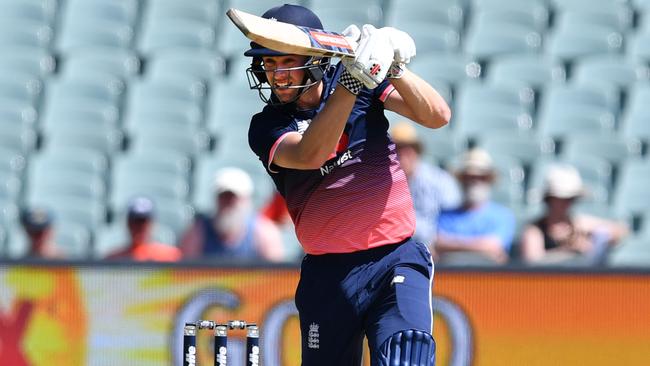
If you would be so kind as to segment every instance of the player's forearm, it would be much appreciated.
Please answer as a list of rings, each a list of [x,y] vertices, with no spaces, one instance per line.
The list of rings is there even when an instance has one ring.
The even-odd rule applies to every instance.
[[[399,93],[409,110],[407,116],[423,126],[433,128],[438,128],[447,124],[451,117],[451,111],[448,105],[444,99],[433,87],[416,75],[407,69],[402,77],[398,79],[390,79],[392,84]]]
[[[352,94],[342,87],[338,87],[326,103],[324,107],[312,121],[307,129],[304,133],[301,141],[298,147],[300,156],[314,169],[321,167],[335,150],[355,102],[356,96]]]

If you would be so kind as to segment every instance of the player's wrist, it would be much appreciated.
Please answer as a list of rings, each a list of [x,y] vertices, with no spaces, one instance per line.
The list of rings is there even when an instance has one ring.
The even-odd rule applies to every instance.
[[[401,78],[404,74],[406,70],[406,66],[404,63],[395,61],[391,65],[387,74],[387,78],[392,79],[397,79]]]
[[[341,74],[338,80],[338,84],[342,86],[352,94],[354,95],[358,95],[363,87],[363,83],[355,77],[349,72],[346,67]]]

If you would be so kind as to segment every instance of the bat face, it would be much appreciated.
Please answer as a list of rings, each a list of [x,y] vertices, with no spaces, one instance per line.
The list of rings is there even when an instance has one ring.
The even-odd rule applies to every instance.
[[[255,42],[267,48],[284,53],[308,56],[339,57],[355,57],[353,48],[345,37],[339,33],[299,26],[278,21],[264,18],[232,8],[227,11],[227,15],[245,36]]]

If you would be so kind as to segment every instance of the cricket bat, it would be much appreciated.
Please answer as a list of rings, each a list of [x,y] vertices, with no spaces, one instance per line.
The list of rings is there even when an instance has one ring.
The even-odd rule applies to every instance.
[[[229,18],[247,38],[267,48],[283,53],[310,56],[335,57],[341,58],[355,56],[353,47],[343,35],[339,33],[295,25],[261,17],[237,9],[231,8],[226,13]]]

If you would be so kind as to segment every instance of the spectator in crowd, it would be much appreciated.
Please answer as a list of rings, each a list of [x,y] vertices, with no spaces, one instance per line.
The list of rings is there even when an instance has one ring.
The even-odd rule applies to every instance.
[[[211,215],[199,214],[181,239],[181,247],[185,258],[195,258],[209,256],[224,258],[244,258],[259,259],[276,262],[284,260],[284,250],[280,233],[277,226],[270,220],[254,211],[251,199],[254,187],[250,176],[244,171],[238,168],[228,167],[220,170],[215,174],[214,186],[215,198],[215,212]]]
[[[571,208],[586,192],[585,188],[579,173],[573,166],[566,164],[557,164],[549,167],[545,175],[544,200],[546,211],[542,217],[526,225],[522,234],[520,245],[522,260],[527,263],[556,263],[569,260],[581,261],[593,264],[602,262],[605,258],[609,248],[617,243],[628,234],[629,230],[625,223],[583,214],[571,214]]]
[[[481,149],[474,148],[464,154],[459,168],[456,174],[462,189],[463,203],[459,208],[442,212],[439,217],[438,224],[438,235],[434,248],[436,255],[441,261],[450,260],[455,257],[459,261],[478,260],[482,262],[501,264],[508,261],[508,253],[515,235],[516,223],[514,215],[510,209],[491,200],[491,191],[497,177],[491,157],[487,152]]]
[[[155,209],[153,201],[145,197],[136,197],[129,202],[126,222],[129,234],[129,241],[124,248],[117,251],[109,255],[107,259],[129,259],[137,261],[158,261],[169,262],[181,260],[182,255],[180,250],[173,245],[160,243],[151,240],[155,217]]]
[[[446,171],[421,159],[423,148],[416,131],[412,124],[406,121],[398,122],[392,129],[390,133],[396,145],[398,157],[400,164],[406,175],[413,200],[416,218],[416,230],[413,238],[425,244],[430,247],[434,243],[437,230],[437,224],[438,216],[441,210],[450,210],[458,207],[461,202],[461,194],[457,183],[453,176]]]
[[[47,209],[39,207],[25,209],[21,214],[21,224],[27,237],[28,249],[26,256],[30,258],[55,259],[63,259],[65,256],[55,242],[55,236],[54,219],[52,213]]]

